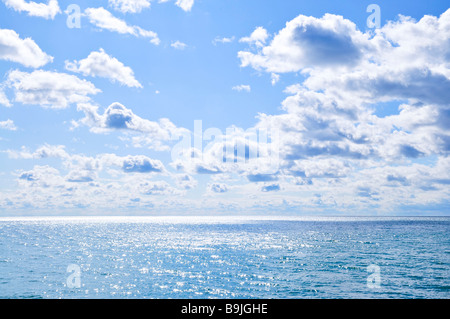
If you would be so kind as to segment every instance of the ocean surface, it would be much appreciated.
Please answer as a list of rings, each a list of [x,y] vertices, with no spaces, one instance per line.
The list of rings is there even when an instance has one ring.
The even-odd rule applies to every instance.
[[[0,298],[410,298],[450,298],[450,218],[386,218],[338,217],[334,218],[222,217],[64,217],[58,218],[0,218]]]

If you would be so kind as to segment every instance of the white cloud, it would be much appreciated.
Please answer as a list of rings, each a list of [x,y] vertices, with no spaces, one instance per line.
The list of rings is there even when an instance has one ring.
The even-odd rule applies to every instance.
[[[27,149],[23,147],[20,151],[13,150],[9,150],[5,151],[11,159],[40,159],[52,157],[64,159],[69,158],[69,154],[65,151],[65,147],[62,145],[45,145],[40,147],[33,152],[31,152]]]
[[[239,42],[242,42],[256,45],[256,46],[260,47],[264,45],[269,36],[267,30],[262,27],[257,27],[252,33],[249,37],[244,37],[239,40]]]
[[[164,167],[161,161],[151,159],[145,156],[129,156],[124,159],[122,167],[124,172],[134,172],[145,173],[154,172],[159,173],[164,171]]]
[[[98,51],[94,51],[89,54],[87,58],[77,61],[72,62],[66,61],[65,66],[66,69],[73,72],[80,73],[86,76],[101,77],[107,78],[114,82],[118,82],[129,87],[137,87],[142,88],[142,85],[135,79],[133,70],[115,58],[109,55],[102,49]]]
[[[274,85],[279,82],[280,78],[280,75],[273,73],[271,75],[271,84]]]
[[[175,5],[179,7],[186,12],[192,11],[191,10],[194,4],[194,0],[176,0],[175,3]],[[170,1],[171,0],[158,0],[158,3],[166,3]]]
[[[57,0],[48,0],[47,4],[43,3],[38,3],[33,1],[15,0],[4,0],[5,5],[19,12],[23,11],[27,12],[29,16],[33,16],[40,17],[47,19],[53,19],[57,14],[61,12]]]
[[[118,156],[114,154],[99,154],[93,157],[76,154],[70,154],[65,150],[65,146],[61,145],[45,145],[32,152],[23,147],[21,151],[9,150],[5,151],[11,159],[42,159],[57,158],[63,161],[63,165],[65,169],[69,170],[72,177],[77,176],[98,176],[98,173],[105,171],[107,172],[113,169],[124,174],[165,174],[166,170],[161,161],[142,155],[138,155]],[[75,173],[80,171],[80,175]]]
[[[54,168],[47,165],[43,166],[36,165],[32,170],[26,171],[21,171],[18,176],[18,179],[21,185],[28,184],[33,187],[37,187],[48,188],[54,186],[59,186],[64,183],[64,179],[60,175],[58,170]]]
[[[240,92],[244,91],[246,92],[250,92],[251,90],[251,89],[250,85],[238,85],[233,87],[232,86],[232,90],[234,90]]]
[[[311,17],[300,16],[291,21],[277,34],[269,45],[262,48],[256,54],[240,52],[242,63],[267,72],[293,72],[302,71],[307,78],[303,83],[289,86],[285,92],[292,95],[282,103],[286,114],[260,117],[262,125],[273,125],[284,132],[281,147],[290,159],[304,158],[323,155],[357,159],[361,161],[370,159],[387,160],[445,154],[450,151],[449,125],[445,124],[449,118],[448,103],[450,96],[450,73],[448,69],[450,52],[446,45],[442,45],[449,36],[450,9],[439,17],[426,16],[417,22],[409,18],[402,17],[396,22],[390,22],[373,34],[363,33],[357,29],[354,23],[341,17],[328,14],[319,19]],[[376,102],[405,101],[397,104],[399,113],[382,118],[374,115]]]
[[[274,184],[268,184],[261,187],[261,191],[264,192],[276,192],[281,190],[280,184],[276,183]]]
[[[183,10],[187,12],[191,10],[194,4],[194,0],[176,0],[176,2],[175,4]]]
[[[218,43],[230,43],[234,41],[235,37],[233,36],[231,37],[216,37],[212,42],[215,46]]]
[[[53,61],[53,58],[42,51],[36,43],[30,38],[21,39],[17,33],[13,30],[5,29],[0,29],[0,59],[19,63],[25,66],[36,68],[41,67],[48,63]]]
[[[91,23],[100,28],[115,32],[122,34],[129,34],[136,35],[136,30],[134,27],[130,26],[124,21],[120,19],[115,17],[108,11],[102,7],[97,8],[86,8],[85,13],[88,17]]]
[[[419,205],[438,204],[450,199],[450,192],[446,187],[450,182],[448,172],[450,168],[450,113],[448,109],[450,86],[449,58],[447,42],[450,22],[450,10],[439,17],[425,17],[418,22],[403,18],[378,30],[373,35],[360,32],[353,23],[338,16],[327,15],[320,19],[301,17],[278,33],[267,47],[256,48],[261,64],[251,66],[268,72],[274,81],[278,81],[278,73],[302,71],[307,80],[286,87],[285,93],[290,95],[282,103],[282,113],[275,115],[259,114],[257,128],[279,131],[278,138],[272,141],[279,149],[279,169],[270,173],[261,173],[261,167],[270,160],[271,154],[267,154],[251,166],[235,156],[225,157],[223,151],[225,146],[244,150],[249,144],[240,136],[244,136],[242,131],[236,136],[225,135],[215,139],[206,152],[187,147],[180,152],[181,156],[170,165],[191,174],[208,174],[218,181],[226,174],[235,176],[242,184],[227,192],[231,195],[239,190],[246,194],[245,198],[256,205],[261,198],[267,207],[283,205],[323,209],[328,207],[345,211],[351,207],[376,209],[386,212],[393,211],[401,205]],[[394,115],[377,115],[377,102],[391,102]],[[336,46],[331,48],[321,45],[324,37]],[[315,52],[315,57],[303,56],[303,52]],[[287,54],[281,59],[283,49],[278,43],[284,44]],[[424,157],[428,164],[414,163]],[[345,58],[343,53],[350,53],[354,60]],[[300,37],[303,46],[297,45]]]
[[[11,102],[10,104],[9,100],[1,88],[0,89],[0,105],[7,106],[5,107],[9,107],[11,106]]]
[[[138,186],[138,190],[140,194],[145,195],[177,195],[181,193],[180,191],[175,188],[170,186],[167,182],[163,181],[143,181],[145,182],[141,182]]]
[[[328,208],[343,211],[367,209],[390,213],[402,206],[440,204],[450,198],[448,187],[450,166],[450,113],[448,109],[448,56],[445,44],[447,14],[443,14],[439,19],[427,17],[417,23],[407,19],[401,19],[395,27],[389,23],[399,38],[393,41],[392,36],[381,29],[374,38],[355,29],[347,21],[349,35],[345,33],[338,36],[344,39],[353,39],[360,53],[359,59],[349,62],[342,58],[341,63],[310,60],[305,64],[287,59],[283,62],[296,66],[291,68],[292,72],[303,71],[306,78],[304,82],[291,85],[284,90],[289,96],[282,103],[282,114],[274,115],[260,114],[256,127],[280,131],[279,138],[274,141],[280,150],[279,169],[269,174],[257,171],[271,158],[267,155],[253,167],[242,161],[224,163],[223,148],[229,144],[241,149],[247,144],[237,137],[231,142],[223,142],[231,136],[220,136],[206,152],[188,147],[179,153],[183,155],[171,164],[174,168],[193,174],[208,174],[217,182],[226,175],[233,175],[242,184],[227,191],[234,204],[244,207],[281,207],[324,210]],[[378,101],[390,101],[399,113],[386,116],[376,115]],[[426,34],[427,39],[404,41],[401,35],[414,38],[415,34]],[[441,80],[426,84],[427,75],[441,74]],[[437,53],[432,56],[431,51],[420,49],[422,41]],[[414,163],[419,158],[425,158],[427,165]],[[332,25],[341,18],[331,17]],[[404,30],[405,23],[411,30],[410,34]],[[274,79],[274,70],[266,70]],[[324,32],[326,36],[335,37],[333,33]],[[402,60],[409,54],[414,54],[410,59]],[[389,84],[380,85],[388,78]],[[431,27],[429,34],[423,30]],[[426,70],[422,75],[416,70]],[[343,51],[347,50],[349,46],[342,46]],[[320,23],[328,24],[323,18]],[[314,50],[319,49],[314,42]],[[369,46],[375,50],[366,50]],[[386,42],[383,37],[391,39]]]
[[[198,183],[193,177],[187,174],[179,174],[175,175],[175,178],[178,186],[184,189],[192,189],[196,187]]]
[[[52,108],[59,109],[68,107],[72,103],[86,102],[90,100],[89,95],[97,94],[100,90],[95,87],[92,83],[85,80],[82,80],[75,76],[62,73],[41,70],[37,70],[30,73],[14,70],[9,73],[6,81],[6,85],[14,89],[14,101],[26,104],[39,105],[46,108]]]
[[[97,173],[112,168],[120,169],[121,172],[126,174],[139,173],[164,173],[167,171],[161,161],[142,155],[138,155],[118,156],[114,154],[100,154],[94,157],[68,153],[64,145],[49,145],[45,144],[32,152],[25,148],[19,151],[13,150],[9,150],[5,151],[11,159],[42,159],[57,158],[62,160],[65,168],[73,172],[79,171],[82,172],[93,172]]]
[[[76,183],[87,183],[92,182],[97,179],[97,175],[95,172],[87,170],[75,170],[69,172],[65,179],[66,179],[67,182]]]
[[[17,128],[12,120],[9,119],[5,121],[0,121],[0,129],[3,129],[13,131],[17,130]]]
[[[178,50],[183,50],[188,46],[184,43],[179,41],[176,41],[172,43],[171,46],[172,47]]]
[[[287,23],[285,27],[276,34],[270,44],[260,48],[255,52],[241,50],[238,54],[242,66],[248,66],[271,73],[302,72],[308,76],[304,86],[312,90],[325,90],[331,94],[352,100],[357,99],[361,103],[373,103],[379,101],[413,99],[428,103],[446,104],[450,97],[450,72],[448,68],[450,53],[447,45],[443,45],[450,35],[447,26],[450,20],[450,9],[439,17],[426,16],[417,22],[410,18],[402,17],[396,22],[390,22],[374,32],[360,32],[354,23],[340,16],[327,14],[320,18],[308,17],[301,15]]]
[[[294,160],[289,167],[289,173],[294,175],[303,177],[307,179],[316,178],[339,178],[347,176],[350,172],[350,166],[347,160],[343,159],[327,158],[318,158],[314,159]]]
[[[78,104],[78,110],[84,112],[85,117],[75,122],[75,126],[82,124],[90,127],[92,132],[99,133],[104,133],[113,130],[123,130],[131,132],[139,133],[132,138],[133,144],[138,147],[145,145],[159,150],[166,150],[169,148],[161,142],[175,139],[180,135],[184,134],[187,130],[175,126],[170,120],[163,118],[156,122],[144,119],[136,115],[129,109],[116,101],[106,108],[103,114],[98,114],[98,107],[90,104]]]
[[[2,192],[0,196],[0,207],[6,202],[15,204],[16,209],[27,205],[37,208],[54,207],[63,208],[111,208],[148,207],[158,204],[163,205],[169,198],[183,195],[186,189],[194,187],[195,181],[191,177],[179,179],[184,183],[181,190],[166,181],[157,179],[168,175],[161,161],[142,155],[119,156],[114,154],[99,154],[94,157],[67,153],[64,146],[44,145],[33,152],[23,149],[19,151],[7,151],[8,155],[13,158],[49,160],[51,157],[62,160],[59,168],[46,165],[36,165],[30,170],[20,170],[15,172],[19,189],[16,193]],[[179,175],[173,175],[174,179],[178,179]]]
[[[228,192],[228,186],[226,184],[220,183],[213,183],[208,185],[208,189],[212,192],[217,193],[224,193]]]
[[[445,44],[450,35],[448,27],[450,20],[450,10],[448,10],[439,17],[425,16],[417,22],[409,18],[401,17],[399,21],[389,23],[377,30],[374,36],[369,40],[369,44],[372,49],[364,54],[363,59],[358,63],[340,73],[329,70],[322,70],[315,68],[308,71],[310,75],[305,84],[309,88],[315,90],[325,87],[331,88],[330,93],[353,98],[357,97],[361,102],[371,103],[379,101],[400,100],[408,99],[412,102],[446,105],[450,97],[450,72],[448,66],[450,62],[450,49]]]
[[[245,139],[251,134],[238,127],[233,133],[219,134],[202,152],[188,143],[177,150],[180,156],[168,165],[179,170],[175,175],[165,169],[162,162],[143,155],[120,156],[113,154],[100,154],[94,157],[68,154],[64,147],[46,145],[32,152],[25,149],[5,152],[12,158],[27,158],[42,161],[49,156],[61,159],[62,169],[40,166],[17,173],[19,186],[16,192],[0,193],[0,209],[11,203],[19,206],[27,204],[73,207],[80,204],[96,207],[150,207],[183,209],[193,207],[249,211],[274,209],[299,210],[313,214],[320,211],[364,212],[395,213],[401,206],[443,204],[450,198],[450,114],[448,106],[450,88],[449,45],[450,10],[439,17],[425,17],[418,22],[404,17],[377,30],[363,33],[351,21],[329,14],[319,19],[301,16],[291,21],[268,42],[269,36],[251,36],[243,42],[251,44],[249,50],[243,53],[249,66],[268,73],[273,85],[279,81],[279,73],[302,72],[301,82],[289,84],[280,112],[274,115],[260,114],[254,129],[266,129],[280,132],[270,143],[280,151],[277,155],[258,147],[260,158],[248,158],[258,143]],[[169,140],[189,131],[175,126],[169,119],[152,121],[141,118],[120,103],[113,103],[103,111],[88,101],[77,106],[86,115],[73,125],[87,125],[94,133],[120,131],[122,140],[155,149],[168,149]],[[199,201],[182,195],[197,185],[196,174],[201,174],[202,185],[207,185],[206,195]],[[385,115],[377,102],[389,102],[390,112]],[[264,170],[275,159],[278,167],[271,171]],[[211,196],[213,192],[226,192],[226,196]],[[236,90],[246,90],[244,86],[236,86]],[[224,149],[241,151],[225,153]],[[208,176],[212,182],[203,183]]]
[[[125,21],[113,16],[110,12],[102,7],[97,8],[87,8],[85,12],[91,23],[99,28],[108,30],[112,32],[116,32],[122,34],[129,34],[134,36],[139,37],[149,38],[152,44],[159,45],[160,41],[157,34],[153,31],[145,30],[137,26],[132,26],[128,25]]]
[[[142,11],[142,10],[150,7],[150,0],[108,0],[109,5],[113,7],[114,9],[119,11],[123,13],[138,13]]]
[[[308,67],[318,66],[331,67],[353,65],[359,62],[364,52],[369,50],[368,35],[359,32],[354,23],[338,15],[326,14],[321,19],[301,15],[286,24],[285,28],[278,32],[268,46],[263,46],[268,36],[263,28],[257,28],[250,37],[241,39],[241,42],[255,43],[260,49],[256,54],[248,51],[240,51],[238,55],[242,66],[251,66],[256,69],[262,69],[274,73],[295,72]]]
[[[358,203],[359,207],[379,207],[383,209],[394,209],[400,205],[423,205],[442,202],[450,196],[444,188],[450,181],[445,170],[449,171],[450,137],[450,114],[448,106],[450,88],[449,55],[448,46],[443,44],[449,36],[450,14],[450,9],[439,18],[426,16],[417,22],[403,17],[398,21],[389,23],[372,34],[360,32],[352,22],[337,16],[327,15],[320,19],[301,16],[288,23],[267,46],[259,48],[256,53],[240,52],[242,64],[270,73],[273,81],[278,79],[278,73],[302,71],[306,78],[304,82],[291,85],[284,90],[289,95],[282,103],[283,114],[275,115],[260,114],[256,127],[277,129],[280,133],[277,142],[281,155],[279,172],[272,175],[248,174],[248,180],[259,183],[280,180],[275,184],[266,184],[260,191],[283,191],[283,200],[290,201],[289,191],[301,194],[308,200],[297,205],[307,207],[349,207]],[[390,102],[398,107],[398,113],[387,116],[376,115],[377,102]],[[432,164],[422,165],[413,163],[419,157],[428,157]]]
[[[213,132],[214,138],[204,149],[198,149],[197,146],[193,147],[188,143],[172,150],[172,161],[171,166],[178,170],[193,174],[201,174],[220,177],[224,174],[239,174],[244,176],[251,173],[274,174],[278,171],[278,167],[275,144],[268,135],[264,132],[252,129],[245,130],[235,127],[231,127],[227,129],[225,134],[218,132]],[[189,136],[183,136],[183,142],[191,140]],[[206,135],[210,134],[205,132]]]

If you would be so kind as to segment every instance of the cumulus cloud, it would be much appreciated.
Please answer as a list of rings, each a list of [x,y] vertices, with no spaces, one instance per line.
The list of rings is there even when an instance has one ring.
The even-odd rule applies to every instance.
[[[126,172],[137,172],[141,173],[158,172],[162,172],[164,168],[163,164],[158,160],[154,160],[144,156],[129,156],[124,159],[122,169]]]
[[[269,192],[280,191],[281,188],[279,184],[268,184],[270,185],[266,185],[262,186],[261,191],[264,192]]]
[[[32,170],[25,171],[21,171],[18,176],[19,181],[30,182],[30,185],[36,187],[42,187],[47,188],[53,186],[59,185],[65,181],[61,177],[59,171],[56,169],[47,165],[43,166],[36,165]]]
[[[11,104],[9,100],[1,88],[0,89],[0,105],[7,106],[5,107],[10,107],[11,105]]]
[[[232,91],[233,90],[240,92],[244,91],[246,92],[250,92],[251,90],[251,86],[249,85],[245,85],[241,84],[243,85],[239,85],[232,87]]]
[[[19,151],[15,150],[9,150],[5,151],[10,158],[15,159],[43,159],[56,158],[62,160],[66,168],[71,170],[70,176],[96,176],[93,174],[88,174],[87,172],[97,173],[108,168],[114,167],[119,169],[124,173],[166,173],[165,168],[161,161],[142,155],[136,155],[120,156],[113,154],[100,154],[94,157],[68,153],[63,145],[49,145],[45,144],[32,152],[25,148]],[[78,175],[74,172],[81,172]]]
[[[132,110],[128,109],[123,105],[117,102],[115,102],[108,106],[102,115],[97,113],[97,107],[91,105],[83,104],[79,104],[79,110],[84,112],[86,114],[86,118],[82,120],[83,123],[92,127],[92,128],[105,129],[126,129],[134,131],[149,133],[158,131],[162,126],[163,122],[157,123],[142,118],[134,114]],[[173,127],[168,127],[169,131]],[[168,133],[167,137],[169,137]]]
[[[156,122],[144,119],[136,115],[122,104],[115,102],[106,108],[103,114],[99,114],[97,106],[90,104],[82,103],[78,104],[78,110],[84,112],[85,117],[72,123],[76,126],[81,125],[89,126],[94,133],[104,133],[113,130],[123,130],[131,132],[141,133],[133,137],[133,143],[137,146],[144,145],[161,150],[168,148],[161,143],[176,138],[180,135],[184,134],[187,130],[179,128],[168,119],[163,118]]]
[[[185,135],[182,141],[188,143],[181,143],[180,147],[174,147],[172,151],[172,161],[171,166],[177,169],[193,174],[201,174],[213,176],[221,176],[225,174],[273,174],[277,172],[278,161],[276,144],[273,138],[276,134],[271,133],[266,130],[254,130],[256,129],[245,130],[235,127],[229,127],[225,133],[215,131],[205,132],[204,139],[212,141],[200,150],[197,145],[192,146],[190,137]],[[215,139],[211,140],[211,132]]]
[[[92,83],[85,80],[82,80],[75,76],[51,71],[37,70],[30,73],[14,70],[9,73],[6,81],[6,85],[14,89],[14,101],[24,104],[39,105],[45,108],[53,108],[58,109],[67,108],[70,104],[75,103],[86,102],[90,100],[89,95],[94,95],[100,92]]]
[[[253,174],[248,174],[247,177],[250,182],[263,182],[274,181],[278,180],[278,177],[274,174],[262,174],[257,173]]]
[[[437,127],[438,107],[430,107],[423,110],[426,117],[420,117],[417,107],[405,106],[403,111],[396,115],[380,118],[372,114],[373,109],[349,103],[344,104],[322,93],[301,90],[296,94],[285,99],[282,106],[286,113],[278,115],[261,115],[258,125],[263,127],[268,126],[277,127],[280,131],[278,143],[287,173],[297,176],[309,177],[328,176],[344,176],[351,166],[355,169],[364,162],[372,160],[381,161],[392,161],[435,154],[443,154],[447,153],[445,139],[438,138],[449,134]],[[342,161],[335,162],[320,158],[328,157]],[[299,167],[297,160],[302,162]],[[319,174],[322,169],[324,173]]]
[[[150,7],[150,1],[148,0],[108,0],[109,5],[114,8],[114,9],[123,13],[138,13],[142,11],[142,10]]]
[[[149,8],[151,4],[151,0],[108,0],[110,6],[115,10],[119,11],[123,13],[139,13],[144,9]],[[187,12],[191,11],[194,4],[194,0],[176,0],[175,5],[179,7],[183,10]],[[158,0],[158,3],[164,3],[170,0]]]
[[[266,45],[268,37],[261,37],[259,43],[248,38],[244,42],[250,43],[255,51],[248,66],[268,72],[275,83],[279,80],[278,73],[303,71],[306,80],[288,87],[284,90],[288,95],[282,103],[282,113],[275,115],[260,114],[255,128],[271,128],[280,133],[274,142],[279,150],[279,169],[268,172],[257,171],[262,165],[249,166],[231,153],[229,158],[223,152],[228,135],[223,135],[206,151],[187,148],[180,160],[174,161],[173,166],[194,174],[208,174],[217,180],[225,174],[234,174],[253,183],[254,188],[244,188],[249,194],[256,188],[263,192],[283,192],[283,200],[302,207],[349,207],[355,204],[383,209],[400,205],[438,203],[450,195],[444,189],[449,181],[447,177],[437,178],[444,170],[449,170],[450,132],[448,104],[449,81],[447,44],[450,10],[439,17],[424,17],[419,22],[403,17],[369,34],[358,30],[353,22],[333,15],[316,18],[300,16],[289,23]],[[398,111],[390,115],[376,115],[379,102],[390,102]],[[248,144],[237,139],[230,146],[246,150]],[[420,165],[415,163],[419,158],[428,158],[430,165]],[[289,192],[305,195],[305,200],[289,197]],[[271,157],[268,153],[258,164],[266,162]],[[275,201],[266,205],[274,205]]]
[[[271,84],[274,85],[279,82],[280,78],[280,75],[278,74],[272,73],[271,76]]]
[[[176,41],[172,43],[171,46],[172,47],[178,50],[183,50],[188,46],[184,43],[179,41]]]
[[[235,135],[228,133],[215,135],[215,140],[205,151],[188,146],[180,152],[181,156],[172,163],[172,167],[194,174],[208,175],[219,184],[223,176],[234,176],[242,185],[227,191],[232,197],[238,188],[256,203],[264,202],[264,207],[276,206],[345,209],[353,207],[391,211],[402,205],[427,205],[448,200],[450,193],[445,187],[450,182],[448,178],[450,145],[450,113],[448,109],[448,92],[449,66],[446,42],[450,13],[445,13],[438,17],[425,17],[417,22],[404,17],[372,33],[363,33],[350,21],[334,15],[326,15],[320,19],[301,16],[273,37],[272,42],[247,41],[256,52],[250,66],[268,73],[275,84],[279,79],[278,74],[302,71],[306,80],[289,86],[284,90],[287,96],[282,103],[281,113],[275,115],[259,114],[255,129],[269,129],[280,133],[272,142],[280,152],[261,154],[257,161],[250,159],[249,153],[252,148],[242,129]],[[379,115],[377,108],[380,102],[390,102],[394,110],[388,115]],[[268,171],[261,169],[271,161],[279,164]],[[429,164],[416,164],[424,158]],[[435,55],[424,47],[433,48]],[[234,150],[226,153],[224,148]]]
[[[75,170],[75,171],[68,172],[70,173],[66,176],[66,181],[73,183],[85,183],[92,182],[96,179],[96,175],[95,172],[87,170]]]
[[[230,43],[234,41],[235,39],[235,37],[233,36],[231,37],[217,37],[211,42],[215,45],[219,43],[225,44],[226,43]]]
[[[191,10],[194,4],[194,0],[176,0],[176,2],[175,4],[183,10],[187,12]]]
[[[179,186],[184,189],[192,189],[196,187],[198,183],[193,177],[187,174],[176,174],[175,177],[178,186]]]
[[[115,154],[98,154],[94,157],[66,152],[65,147],[60,145],[45,145],[33,151],[23,149],[19,151],[8,150],[8,156],[12,158],[48,160],[52,158],[61,160],[62,166],[58,168],[47,165],[36,165],[30,170],[19,170],[14,173],[20,191],[12,193],[4,192],[0,193],[0,206],[13,203],[16,208],[31,206],[38,209],[51,207],[68,208],[125,208],[131,203],[138,207],[149,207],[154,206],[156,197],[164,195],[159,205],[163,205],[169,196],[178,196],[183,194],[184,190],[173,186],[162,180],[154,180],[159,176],[167,174],[161,162],[143,155],[137,155],[119,156]]]
[[[116,32],[120,34],[129,34],[134,36],[139,37],[149,38],[152,44],[159,45],[160,41],[156,32],[143,29],[137,26],[132,26],[128,25],[125,21],[118,18],[114,16],[107,10],[102,7],[97,8],[88,8],[85,10],[85,14],[89,19],[92,24],[101,29],[105,29],[112,32]]]
[[[340,159],[328,158],[319,158],[312,160],[294,160],[291,164],[287,169],[291,175],[303,177],[310,179],[313,178],[339,178],[347,176],[350,172],[348,161]]]
[[[144,181],[146,182],[141,182],[138,187],[139,190],[141,194],[146,195],[173,195],[180,194],[180,191],[175,188],[170,186],[167,182],[163,181]]]
[[[252,33],[249,37],[244,37],[239,40],[239,42],[242,42],[256,45],[256,46],[260,47],[264,45],[269,36],[267,30],[262,27],[257,27]]]
[[[449,54],[447,43],[449,35],[448,25],[450,10],[446,10],[440,17],[425,16],[418,21],[402,16],[397,21],[388,23],[374,32],[361,32],[352,21],[328,13],[321,18],[309,17],[301,15],[287,23],[285,27],[276,34],[270,43],[254,52],[241,50],[238,54],[242,66],[248,66],[274,74],[301,71],[307,75],[304,87],[313,90],[325,90],[330,94],[367,103],[397,99],[402,100],[408,99],[431,104],[446,104],[449,98],[450,74],[448,70]]]
[[[355,160],[408,158],[412,159],[435,154],[448,154],[448,125],[443,124],[442,119],[447,119],[450,82],[448,46],[444,45],[449,37],[450,9],[439,17],[425,16],[419,21],[404,17],[395,22],[390,22],[373,33],[364,33],[358,30],[354,23],[339,16],[327,14],[321,18],[307,17],[302,15],[288,22],[284,28],[276,34],[271,42],[254,53],[240,51],[242,65],[265,71],[271,74],[302,71],[306,76],[305,82],[287,87],[286,93],[291,94],[282,104],[286,114],[271,116],[261,115],[259,125],[273,125],[283,132],[280,146],[288,160],[305,159],[321,155],[336,156]],[[377,102],[400,101],[397,114],[380,118],[374,114]]]
[[[22,12],[22,11],[27,12],[28,15],[31,16],[41,17],[47,19],[53,19],[57,14],[61,12],[57,0],[51,0],[47,1],[47,4],[43,3],[38,3],[33,1],[17,0],[4,0],[5,5],[10,8],[14,9],[15,11]]]
[[[13,131],[17,130],[17,128],[12,120],[9,119],[5,121],[0,121],[0,129],[8,130]]]
[[[208,187],[209,190],[215,193],[224,193],[228,191],[228,188],[226,184],[214,183],[213,184],[209,184]]]
[[[113,82],[118,82],[129,87],[137,87],[142,88],[142,85],[135,79],[133,70],[115,58],[109,55],[102,49],[98,51],[94,51],[89,54],[87,58],[77,61],[70,62],[68,61],[65,62],[65,68],[70,71],[83,74],[83,75],[88,76],[108,78]]]
[[[137,35],[135,27],[130,26],[124,21],[120,19],[115,17],[108,11],[102,7],[97,8],[86,8],[85,12],[91,23],[100,28],[115,32],[122,34],[128,34]]]
[[[285,206],[313,211],[318,205],[322,208],[345,209],[346,213],[350,207],[363,208],[373,208],[373,202],[377,203],[378,207],[388,212],[399,204],[418,205],[438,203],[450,194],[447,186],[450,182],[448,158],[440,158],[432,165],[419,164],[377,167],[368,167],[341,178],[315,178],[314,183],[283,184],[266,182],[253,187],[254,191],[247,184],[227,189],[233,201],[231,207],[229,202],[217,200],[210,201],[206,198],[201,204],[201,208],[210,207],[229,207],[229,209],[265,209]],[[165,181],[152,180],[156,176],[135,172],[127,172],[123,170],[123,164],[130,161],[128,156],[123,157],[112,154],[100,154],[94,157],[66,153],[65,157],[58,157],[58,151],[53,154],[64,161],[64,171],[48,166],[36,166],[31,170],[25,170],[17,172],[17,179],[21,192],[0,194],[0,205],[14,205],[18,208],[27,203],[36,207],[46,206],[67,207],[78,207],[79,203],[96,208],[123,208],[131,202],[137,207],[154,206],[170,208],[197,207],[197,203],[184,198],[179,202],[154,202],[155,198],[162,196],[176,197],[184,194],[182,190],[177,189]],[[239,200],[233,190],[247,195],[244,199]],[[215,182],[218,186],[213,188],[218,191],[224,190],[223,183]],[[173,177],[185,181],[191,178],[178,174]],[[46,150],[62,148],[57,146],[46,146]],[[113,174],[106,178],[99,177],[108,173]],[[41,152],[37,150],[29,154],[37,154]],[[211,187],[208,183],[208,190],[212,191]],[[111,171],[114,166],[118,170]]]
[[[58,158],[64,159],[69,157],[69,154],[65,151],[65,147],[62,145],[47,145],[47,144],[40,147],[33,152],[31,152],[25,148],[22,148],[21,151],[9,150],[5,151],[11,159],[40,159],[53,157]]]
[[[242,38],[241,42],[255,43],[257,47],[262,47],[256,54],[249,51],[239,51],[238,56],[243,67],[249,66],[275,73],[294,72],[313,66],[322,66],[331,67],[351,65],[357,64],[365,51],[369,50],[368,36],[359,31],[354,23],[340,16],[327,14],[322,18],[309,17],[301,15],[287,23],[285,28],[277,33],[269,45],[263,46],[268,36],[266,30],[260,27],[255,30],[250,37]]]
[[[42,51],[38,45],[30,38],[21,39],[18,34],[14,30],[4,29],[0,29],[0,59],[19,63],[27,67],[31,67],[36,68],[41,67],[48,63],[53,61],[53,58]]]
[[[26,149],[5,152],[12,158],[44,159],[51,156],[62,159],[63,169],[57,171],[43,166],[17,173],[21,191],[17,194],[0,194],[0,207],[6,203],[55,203],[55,192],[69,199],[59,205],[75,205],[85,198],[93,198],[91,202],[102,207],[115,204],[150,208],[159,200],[160,207],[217,207],[237,210],[298,209],[309,213],[331,209],[348,213],[372,211],[395,213],[400,206],[445,204],[450,197],[450,113],[448,104],[449,56],[448,44],[450,19],[450,10],[439,17],[426,16],[418,21],[403,16],[375,31],[361,32],[352,21],[333,15],[326,15],[321,18],[300,16],[287,23],[285,28],[271,36],[262,29],[240,42],[249,44],[249,50],[239,52],[241,64],[267,73],[272,84],[277,83],[284,72],[302,72],[301,83],[293,83],[285,89],[286,96],[278,114],[259,114],[254,128],[279,132],[270,142],[277,152],[267,150],[259,139],[252,139],[249,131],[234,127],[234,132],[205,133],[206,148],[200,149],[188,138],[180,148],[172,150],[173,161],[169,166],[178,171],[174,174],[164,168],[163,163],[143,155],[120,156],[113,154],[100,154],[94,157],[68,154],[63,147],[44,146],[32,152]],[[103,110],[89,102],[76,103],[85,116],[73,124],[88,126],[94,133],[119,131],[134,144],[160,148],[168,145],[162,143],[185,133],[192,138],[191,132],[177,127],[167,119],[152,121],[141,118],[130,109],[116,102]],[[226,196],[205,196],[200,203],[178,197],[197,185],[196,174],[212,181],[207,184],[207,194],[226,192]],[[390,112],[385,115],[379,107],[382,102],[389,103]],[[154,180],[158,175],[172,181]]]

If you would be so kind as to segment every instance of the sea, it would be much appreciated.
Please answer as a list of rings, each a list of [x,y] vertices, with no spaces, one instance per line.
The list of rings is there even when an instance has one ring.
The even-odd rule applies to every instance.
[[[0,298],[61,299],[195,299],[268,299],[361,299],[383,298],[408,299],[412,298],[445,299],[450,298],[450,217],[271,217],[249,216],[153,217],[0,217]]]

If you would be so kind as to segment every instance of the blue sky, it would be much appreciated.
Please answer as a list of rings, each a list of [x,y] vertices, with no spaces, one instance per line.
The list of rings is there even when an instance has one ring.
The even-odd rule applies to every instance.
[[[40,1],[4,0],[0,5],[0,144],[0,215],[135,214],[256,214],[449,215],[450,152],[450,13],[447,1],[254,1],[166,0]],[[369,4],[378,4],[380,27],[367,26]],[[74,17],[74,11],[66,11],[70,4],[80,9],[79,27],[71,28],[66,22]],[[222,151],[231,148],[230,158]],[[268,131],[268,141],[260,138]],[[260,139],[252,140],[255,131]]]

